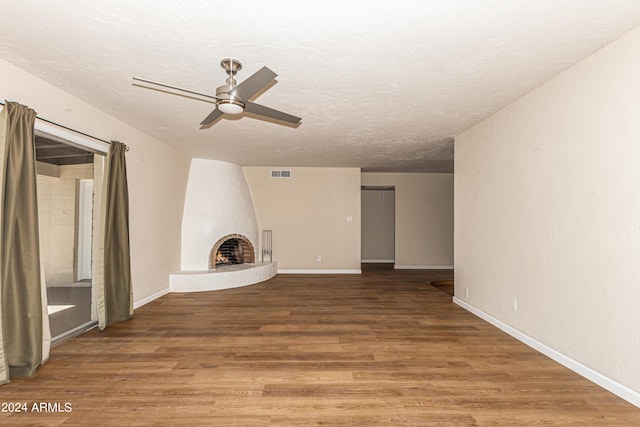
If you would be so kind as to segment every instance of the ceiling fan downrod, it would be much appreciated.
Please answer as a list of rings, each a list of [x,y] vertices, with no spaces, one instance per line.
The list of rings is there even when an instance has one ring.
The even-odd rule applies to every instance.
[[[234,77],[238,71],[242,69],[242,64],[238,60],[231,58],[225,58],[221,60],[220,66],[225,70],[225,72],[229,75],[226,81],[230,88],[235,87],[236,83]]]

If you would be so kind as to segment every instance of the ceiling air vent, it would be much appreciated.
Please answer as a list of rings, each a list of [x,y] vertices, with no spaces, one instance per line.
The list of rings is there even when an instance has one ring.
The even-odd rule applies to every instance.
[[[291,178],[291,170],[271,170],[271,177],[274,178]]]

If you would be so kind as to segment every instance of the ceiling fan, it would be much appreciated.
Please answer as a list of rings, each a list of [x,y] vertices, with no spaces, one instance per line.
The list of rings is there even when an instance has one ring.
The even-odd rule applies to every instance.
[[[179,91],[186,95],[182,96],[195,95],[206,98],[206,103],[215,100],[216,107],[200,124],[202,129],[212,126],[216,120],[225,115],[236,115],[246,112],[262,118],[277,120],[286,124],[296,125],[300,124],[301,118],[283,112],[255,103],[251,99],[270,87],[277,74],[265,66],[239,84],[236,84],[235,76],[238,71],[242,69],[242,65],[238,60],[231,58],[223,58],[220,64],[228,76],[224,85],[217,88],[215,96],[196,92],[144,79],[133,77],[133,80],[160,87]],[[134,85],[151,89],[156,89],[141,85],[133,83]]]

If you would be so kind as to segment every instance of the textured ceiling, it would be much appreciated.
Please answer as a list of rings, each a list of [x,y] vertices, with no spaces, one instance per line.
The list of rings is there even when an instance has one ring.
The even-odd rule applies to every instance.
[[[640,0],[507,0],[336,1],[308,2],[297,1],[99,0],[1,1],[0,57],[74,95],[163,142],[196,157],[223,160],[245,165],[282,166],[349,166],[371,171],[453,171],[453,137],[618,37],[640,23]],[[215,105],[132,86],[133,75],[213,95],[227,76],[218,64],[223,57],[236,57],[244,64],[236,79],[240,82],[265,65],[278,73],[277,83],[255,100],[259,103],[303,118],[300,127],[293,128],[251,118],[223,119],[209,129],[199,130],[199,124]]]

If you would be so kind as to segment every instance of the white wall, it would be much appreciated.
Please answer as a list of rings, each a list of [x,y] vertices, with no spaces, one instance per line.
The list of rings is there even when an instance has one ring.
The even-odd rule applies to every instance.
[[[636,329],[640,321],[640,32],[638,28],[525,96],[518,101],[460,135],[456,140],[455,178],[455,295],[476,308],[587,367],[640,393],[640,335]],[[518,298],[517,312],[511,309],[512,298]],[[469,298],[463,298],[465,288],[469,288]]]
[[[453,174],[403,173],[362,173],[362,185],[379,186],[395,186],[395,268],[453,268],[453,194]]]
[[[361,234],[360,211],[360,170],[356,168],[284,168],[292,171],[292,178],[270,178],[270,170],[280,168],[255,167],[245,167],[244,169],[254,202],[259,229],[272,229],[274,260],[278,261],[279,272],[312,271],[325,272],[360,272],[360,238]]]
[[[200,271],[209,269],[209,258],[212,247],[220,238],[232,234],[242,234],[251,241],[256,252],[258,248],[258,229],[254,207],[244,174],[241,167],[235,164],[211,160],[193,159],[191,164],[185,201],[182,228],[182,271]]]
[[[126,154],[130,201],[130,235],[134,300],[139,301],[169,288],[169,274],[180,269],[180,228],[190,157],[165,145],[75,97],[0,59],[0,98],[18,102],[33,108],[40,116],[78,130],[109,140],[120,140],[132,149]]]

